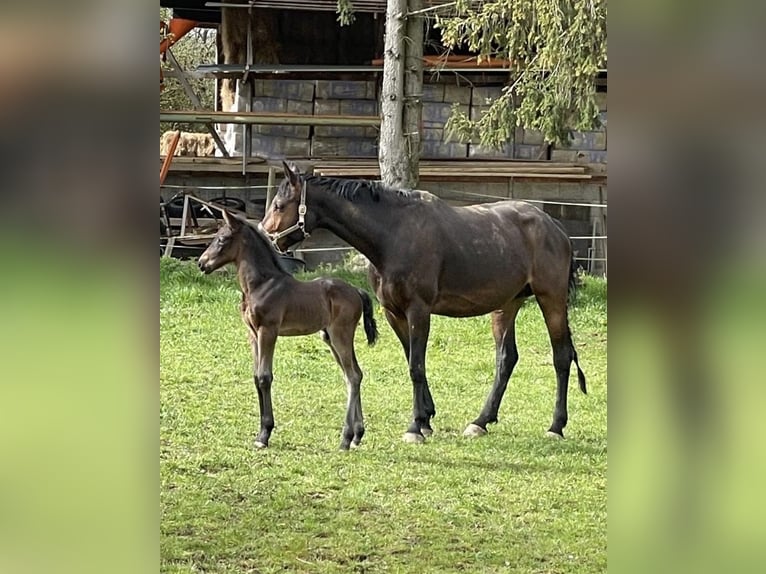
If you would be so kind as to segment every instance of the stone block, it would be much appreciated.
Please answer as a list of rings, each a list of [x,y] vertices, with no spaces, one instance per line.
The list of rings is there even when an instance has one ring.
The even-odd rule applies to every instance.
[[[502,86],[486,86],[484,87],[474,87],[472,90],[472,97],[471,104],[475,106],[489,106],[502,95]]]
[[[289,113],[303,115],[312,115],[313,109],[313,102],[309,102],[294,100],[287,100],[286,111]]]
[[[340,115],[378,116],[378,105],[376,100],[352,100],[340,100]]]
[[[260,113],[290,113],[304,115],[311,115],[314,107],[312,102],[296,100],[291,100],[283,98],[255,97],[252,101],[252,111]]]
[[[421,139],[424,141],[430,141],[445,142],[445,138],[446,136],[444,130],[441,128],[423,128],[421,131]]]
[[[448,143],[437,140],[422,140],[422,158],[467,158],[467,144],[454,143]]]
[[[287,113],[287,98],[256,97],[252,99],[252,112],[269,113]]]
[[[376,82],[372,81],[353,81],[331,80],[316,80],[316,99],[359,99],[376,100]]]
[[[314,135],[324,137],[339,137],[362,138],[369,138],[374,140],[378,136],[378,131],[376,128],[368,126],[314,126]]]
[[[513,146],[509,144],[504,145],[502,149],[499,150],[472,143],[468,145],[468,157],[473,158],[513,158]]]
[[[309,139],[303,139],[280,136],[254,134],[251,139],[252,147],[252,153],[255,155],[261,154],[271,157],[309,157],[311,149]]]
[[[583,157],[586,155],[578,150],[564,149],[551,149],[551,160],[555,162],[574,162],[578,161],[578,155]]]
[[[542,132],[538,130],[525,128],[523,131],[522,142],[523,144],[541,146],[544,142],[544,140]]]
[[[607,111],[607,92],[596,92],[596,102],[598,106],[599,111]]]
[[[569,146],[570,149],[583,150],[592,150],[601,151],[606,150],[606,132],[600,132],[586,131],[588,132],[573,131],[573,138]]]
[[[537,160],[541,150],[541,146],[537,145],[532,145],[518,144],[516,147],[516,159],[533,160]]]
[[[483,106],[473,105],[470,108],[470,112],[469,117],[472,121],[476,121],[480,120],[483,114],[488,110],[490,106],[482,105]]]
[[[451,112],[452,104],[429,102],[423,102],[422,118],[424,127],[443,127],[449,119]],[[459,108],[463,113],[469,113],[469,107],[461,104]]]
[[[316,99],[314,102],[313,111],[314,115],[340,115],[340,106],[341,100],[335,99]]]
[[[266,135],[283,136],[305,139],[309,138],[310,134],[310,126],[286,125],[252,125],[252,134]]]
[[[423,84],[423,89],[422,102],[444,102],[445,94],[445,86],[442,84]]]
[[[263,97],[280,98],[311,102],[314,98],[314,92],[315,86],[313,81],[289,80],[278,80],[256,79],[253,83],[253,97]]]
[[[448,85],[450,84],[444,86],[444,97],[443,102],[452,104],[456,103],[468,105],[471,103],[472,89],[470,86]]]
[[[370,138],[341,138],[314,136],[311,140],[311,155],[317,157],[335,157],[339,156],[350,157],[377,157],[377,140]]]

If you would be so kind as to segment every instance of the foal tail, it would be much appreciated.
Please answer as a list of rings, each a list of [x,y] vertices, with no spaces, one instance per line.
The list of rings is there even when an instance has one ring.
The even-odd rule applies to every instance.
[[[363,323],[368,345],[373,346],[378,338],[378,331],[376,322],[374,317],[372,301],[367,292],[361,289],[357,289],[358,292],[362,300],[363,308]]]
[[[577,270],[574,257],[573,255],[570,262],[570,267],[568,285],[568,302],[570,305],[574,303],[576,297],[577,281]],[[578,360],[578,356],[572,339],[571,332],[567,326],[569,332],[569,336],[572,358],[576,366],[577,370],[578,381],[579,387],[583,394],[587,394],[586,379],[584,374],[580,367]]]

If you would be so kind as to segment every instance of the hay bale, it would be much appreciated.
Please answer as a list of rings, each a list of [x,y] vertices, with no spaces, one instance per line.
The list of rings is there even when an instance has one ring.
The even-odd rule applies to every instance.
[[[214,155],[216,147],[215,142],[211,134],[207,133],[181,132],[174,156],[188,156],[205,157]],[[167,156],[171,143],[176,132],[171,130],[163,133],[160,139],[160,156]]]
[[[222,7],[221,12],[221,38],[223,55],[225,64],[245,64],[247,59],[247,39],[248,13],[243,9]],[[278,27],[277,14],[272,10],[254,8],[250,17],[252,29],[251,43],[252,45],[253,63],[266,64],[279,64],[279,45],[274,34]],[[221,83],[221,102],[223,111],[233,111],[236,95],[236,79],[224,79]]]

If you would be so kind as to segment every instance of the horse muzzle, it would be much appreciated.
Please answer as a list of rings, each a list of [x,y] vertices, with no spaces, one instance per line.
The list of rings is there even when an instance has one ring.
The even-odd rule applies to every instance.
[[[209,263],[207,256],[203,253],[200,257],[197,262],[198,268],[205,274],[209,274],[211,271],[210,267],[208,263]]]

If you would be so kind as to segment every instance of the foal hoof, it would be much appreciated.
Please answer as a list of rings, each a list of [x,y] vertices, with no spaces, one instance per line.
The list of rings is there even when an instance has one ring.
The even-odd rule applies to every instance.
[[[487,434],[487,430],[471,422],[466,428],[463,433],[463,436],[468,437],[474,438],[475,437],[479,437]]]
[[[405,443],[416,444],[421,444],[425,442],[425,438],[422,434],[410,432],[408,432],[403,435],[403,440]]]
[[[429,437],[433,435],[433,431],[431,428],[425,427],[421,427],[421,434],[425,437]]]
[[[256,440],[254,444],[255,448],[258,449],[264,449],[268,447],[268,445],[260,441],[258,441]]]
[[[564,438],[563,434],[560,434],[550,430],[546,432],[546,436],[550,438],[561,440],[565,439]]]

